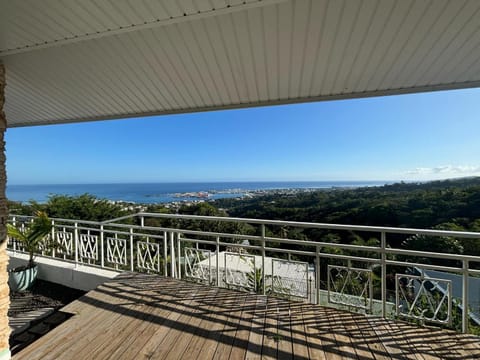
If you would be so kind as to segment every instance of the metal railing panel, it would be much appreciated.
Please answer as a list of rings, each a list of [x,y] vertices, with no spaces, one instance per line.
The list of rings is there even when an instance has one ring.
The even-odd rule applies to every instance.
[[[431,323],[444,324],[450,325],[452,321],[452,282],[449,280],[404,274],[396,274],[395,282],[396,298],[396,314],[398,317],[417,320],[423,322],[427,321]]]
[[[85,258],[89,262],[92,260],[98,260],[99,256],[98,251],[98,236],[94,235],[86,234],[80,234],[79,241],[79,257],[82,262]]]
[[[308,286],[309,264],[306,262],[283,260],[284,259],[272,259],[272,272],[271,276],[272,280],[272,286],[271,293],[285,296],[303,298],[307,299],[309,296]]]
[[[223,271],[224,275],[224,281],[227,286],[228,287],[255,292],[259,284],[259,272],[262,272],[256,266],[256,261],[255,256],[246,254],[229,252],[225,252],[224,255]]]
[[[107,262],[113,264],[118,265],[122,265],[126,266],[128,262],[127,255],[127,240],[115,237],[106,237],[107,250],[107,254],[106,258]]]
[[[212,252],[208,250],[201,250],[188,247],[184,247],[184,277],[190,279],[208,284],[212,283],[212,272],[211,262]]]
[[[141,241],[137,241],[137,268],[148,271],[160,272],[160,248],[159,244]]]
[[[329,303],[342,305],[348,308],[354,308],[363,310],[368,313],[372,313],[373,295],[373,284],[372,277],[373,273],[371,269],[362,269],[344,266],[328,265],[328,301]]]

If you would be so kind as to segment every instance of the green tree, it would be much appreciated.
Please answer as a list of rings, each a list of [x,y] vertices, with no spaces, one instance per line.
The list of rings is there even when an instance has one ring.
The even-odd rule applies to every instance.
[[[404,248],[411,250],[425,251],[437,253],[459,254],[463,254],[464,250],[461,240],[455,237],[447,236],[432,236],[419,234],[408,237],[402,244]],[[457,266],[454,261],[433,258],[421,257],[420,258],[422,262],[440,265],[439,264]],[[452,223],[442,223],[433,228],[437,230],[448,230],[459,231],[464,230],[458,224]],[[418,261],[420,257],[415,257],[414,260]]]
[[[93,221],[103,221],[126,215],[134,212],[125,209],[122,205],[111,202],[105,199],[99,199],[92,195],[88,194],[84,194],[79,196],[55,195],[50,196],[45,206],[45,210],[50,216],[55,218],[74,219]]]
[[[464,253],[465,255],[469,255],[480,256],[480,238],[462,238],[460,240],[464,249]],[[479,232],[480,234],[480,219],[476,219],[470,223],[468,227],[467,231]]]

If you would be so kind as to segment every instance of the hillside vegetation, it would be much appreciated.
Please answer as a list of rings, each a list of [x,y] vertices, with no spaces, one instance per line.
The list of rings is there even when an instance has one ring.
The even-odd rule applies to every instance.
[[[480,208],[480,177],[455,180],[438,181],[425,183],[400,183],[378,187],[366,187],[347,190],[343,189],[323,190],[287,195],[264,196],[246,200],[222,199],[215,202],[215,206],[227,209],[230,216],[299,221],[303,221],[380,226],[431,228],[439,225],[452,222],[466,229],[479,230]]]

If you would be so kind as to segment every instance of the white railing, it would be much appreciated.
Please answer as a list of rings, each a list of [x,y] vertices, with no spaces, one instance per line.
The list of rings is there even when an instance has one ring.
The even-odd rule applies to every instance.
[[[62,248],[38,254],[80,264],[124,271],[152,272],[171,277],[187,279],[217,286],[277,295],[376,314],[386,317],[396,317],[429,323],[450,324],[461,321],[461,330],[466,333],[472,320],[480,323],[477,315],[480,311],[480,300],[469,295],[471,277],[480,277],[480,257],[467,255],[419,251],[389,246],[390,240],[397,244],[409,237],[421,235],[436,237],[472,238],[480,240],[480,233],[419,229],[361,226],[221,217],[148,213],[140,213],[102,222],[62,219],[52,219],[53,229],[50,235]],[[378,239],[378,245],[372,246],[355,245],[326,241],[328,233],[340,236],[353,233]],[[428,276],[428,270],[461,275],[457,285]],[[30,222],[32,217],[11,215],[9,221],[17,226]],[[8,246],[12,252],[23,251],[16,239],[9,239]],[[291,239],[288,235],[301,232],[309,240]],[[461,294],[457,300],[452,289],[456,286],[461,288]],[[457,321],[453,313],[462,313]]]

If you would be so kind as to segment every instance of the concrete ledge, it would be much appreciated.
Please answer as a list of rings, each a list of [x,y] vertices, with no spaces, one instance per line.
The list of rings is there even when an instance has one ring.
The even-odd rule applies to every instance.
[[[75,264],[56,259],[49,258],[38,256],[35,261],[39,269],[38,274],[38,278],[72,288],[87,291],[94,289],[99,285],[113,278],[120,273],[116,271],[103,269],[82,265],[78,265],[75,269]],[[7,250],[10,259],[8,269],[28,264],[28,254],[17,253]]]

